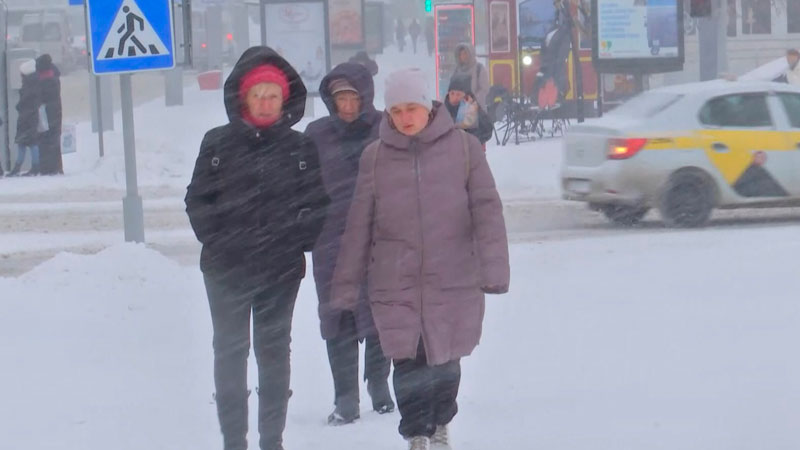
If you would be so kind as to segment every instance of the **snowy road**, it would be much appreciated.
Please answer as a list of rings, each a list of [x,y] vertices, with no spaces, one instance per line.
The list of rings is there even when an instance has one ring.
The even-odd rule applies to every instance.
[[[123,231],[122,208],[120,198],[125,194],[120,191],[105,191],[93,194],[98,200],[91,202],[79,200],[86,198],[86,192],[28,195],[11,200],[0,197],[0,235],[9,242],[0,246],[0,276],[15,276],[25,272],[62,251],[91,254],[122,241]],[[505,215],[511,243],[536,242],[555,240],[569,240],[611,235],[632,235],[677,232],[664,228],[656,212],[651,212],[642,225],[632,230],[611,225],[601,214],[588,210],[584,204],[551,199],[516,199],[506,200]],[[155,189],[147,192],[153,199],[145,202],[145,223],[148,245],[183,265],[195,265],[199,258],[200,246],[194,240],[179,192],[167,189]],[[717,211],[709,229],[748,228],[767,228],[778,225],[800,224],[800,207],[774,210]]]

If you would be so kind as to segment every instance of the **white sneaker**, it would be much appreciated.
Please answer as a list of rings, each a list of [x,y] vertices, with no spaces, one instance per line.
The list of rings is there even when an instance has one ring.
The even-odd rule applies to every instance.
[[[449,434],[447,425],[439,425],[436,429],[435,433],[430,439],[430,449],[433,450],[452,450],[452,449],[449,443]]]
[[[408,450],[430,450],[430,439],[426,436],[416,436],[408,439]]]

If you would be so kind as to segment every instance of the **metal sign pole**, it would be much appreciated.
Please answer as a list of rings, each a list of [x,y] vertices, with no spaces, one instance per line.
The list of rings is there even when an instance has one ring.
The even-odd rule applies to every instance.
[[[189,67],[194,67],[193,52],[194,51],[193,46],[192,17],[192,5],[191,0],[183,0],[182,5],[183,34],[184,44],[184,51],[185,57],[184,66]]]
[[[126,183],[127,191],[126,196],[123,200],[123,207],[125,234],[125,242],[144,242],[143,202],[138,190],[138,186],[135,147],[135,141],[131,74],[121,74],[120,78],[124,149],[126,173]]]
[[[260,20],[261,45],[266,47],[267,43],[266,17],[266,11],[264,1],[260,0],[259,5],[260,10],[259,14]]]
[[[132,91],[132,73],[150,70],[170,70],[176,66],[173,11],[170,0],[124,0],[122,4],[105,0],[86,0],[90,28],[89,41],[93,51],[92,60],[93,73],[100,75],[120,74],[121,105],[126,176],[126,195],[123,201],[125,241],[144,243],[143,203],[138,190]]]
[[[85,29],[87,40],[87,57],[88,72],[90,77],[94,77],[97,125],[98,133],[99,156],[104,158],[104,128],[102,116],[103,114],[102,108],[101,87],[101,81],[99,76],[92,74],[92,69],[91,65],[92,57],[92,50],[88,44],[89,40],[88,39],[90,31],[87,4],[85,0],[83,3],[84,9]]]

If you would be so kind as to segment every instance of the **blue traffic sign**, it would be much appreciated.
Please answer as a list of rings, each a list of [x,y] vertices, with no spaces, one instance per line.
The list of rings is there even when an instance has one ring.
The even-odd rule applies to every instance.
[[[67,3],[71,6],[83,6],[84,4],[84,0],[69,0],[69,3]]]
[[[142,71],[172,69],[175,65],[175,57],[172,9],[170,0],[87,0],[87,15],[91,32],[89,37],[92,56],[92,69],[96,75],[129,73]]]

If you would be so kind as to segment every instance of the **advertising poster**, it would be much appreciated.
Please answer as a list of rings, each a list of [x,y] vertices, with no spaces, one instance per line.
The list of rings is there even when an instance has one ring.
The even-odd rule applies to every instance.
[[[456,67],[455,50],[458,45],[464,43],[473,43],[474,25],[473,11],[472,6],[437,6],[435,11],[436,33],[437,91],[440,99],[446,97],[449,80]]]
[[[378,54],[383,53],[384,43],[384,4],[375,2],[365,3],[365,48],[368,54]]]
[[[491,53],[511,53],[510,12],[510,6],[508,2],[495,2],[490,5],[491,43]]]
[[[549,31],[553,29],[555,25],[556,15],[556,9],[553,5],[552,0],[525,0],[519,4],[519,23],[520,37],[523,42],[529,45],[534,43],[541,45]]]
[[[304,1],[290,2],[268,3],[264,5],[266,16],[267,45],[273,48],[293,65],[300,75],[309,93],[313,95],[318,95],[318,87],[322,79],[329,70],[329,56],[325,33],[319,30],[326,30],[325,4],[321,1]]]
[[[337,47],[351,47],[363,45],[365,39],[363,15],[364,13],[364,5],[363,0],[328,0],[329,4],[329,21],[331,41],[331,45]]]
[[[602,60],[662,58],[677,58],[681,56],[679,43],[681,30],[678,19],[678,0],[598,0],[597,15],[598,58]]]

